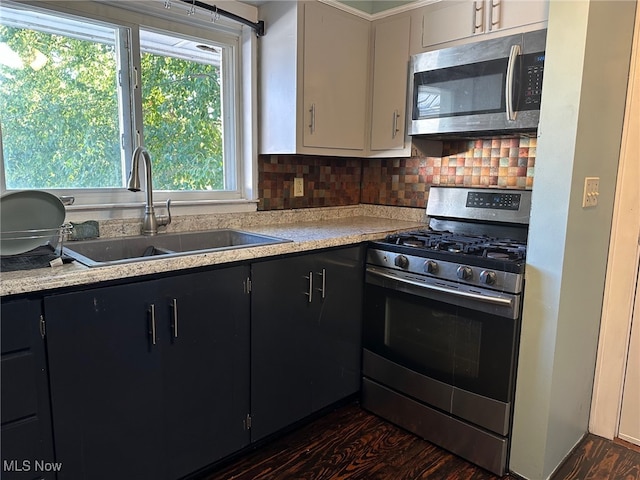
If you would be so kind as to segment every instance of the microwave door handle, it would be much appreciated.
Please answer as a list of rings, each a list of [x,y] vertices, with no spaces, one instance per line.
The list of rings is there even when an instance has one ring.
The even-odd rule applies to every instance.
[[[510,51],[507,68],[506,77],[505,97],[507,121],[514,121],[516,118],[516,112],[514,111],[513,100],[513,92],[516,61],[521,52],[520,45],[512,45]]]

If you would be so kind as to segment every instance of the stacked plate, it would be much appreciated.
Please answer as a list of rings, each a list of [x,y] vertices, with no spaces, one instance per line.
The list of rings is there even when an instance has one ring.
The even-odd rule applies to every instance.
[[[56,244],[65,216],[65,207],[58,197],[47,192],[35,190],[27,190],[8,193],[0,197],[0,255],[4,256],[21,254],[35,249],[48,243]]]

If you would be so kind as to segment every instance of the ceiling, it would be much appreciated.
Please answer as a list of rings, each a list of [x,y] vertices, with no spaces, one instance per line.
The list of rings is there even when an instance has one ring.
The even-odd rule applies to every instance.
[[[410,3],[414,3],[415,0],[338,0],[339,2],[368,14],[373,15],[384,11],[402,6]]]
[[[366,17],[371,17],[386,11],[402,7],[409,4],[426,1],[424,0],[320,0],[326,3],[341,4],[350,9],[359,11]],[[258,7],[269,2],[269,0],[239,0],[245,3]],[[438,0],[430,0],[434,2]]]

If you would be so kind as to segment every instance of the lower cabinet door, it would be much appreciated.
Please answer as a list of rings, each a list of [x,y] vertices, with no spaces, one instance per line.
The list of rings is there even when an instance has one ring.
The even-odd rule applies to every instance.
[[[358,392],[360,388],[361,328],[361,314],[364,250],[360,247],[350,247],[252,264],[251,338],[252,342],[251,373],[251,403],[252,421],[251,436],[253,441],[263,438],[327,406]]]
[[[252,421],[251,434],[252,442],[261,439],[311,414],[311,388],[308,358],[311,339],[312,319],[316,313],[316,304],[309,300],[309,294],[314,295],[313,281],[308,278],[313,275],[313,264],[308,255],[256,263],[252,265],[251,326],[251,411]]]
[[[53,296],[45,299],[53,416],[57,458],[64,465],[58,479],[159,479],[176,480],[201,469],[248,445],[250,352],[248,279],[250,267],[232,267],[218,270]]]
[[[151,309],[155,282],[144,282],[136,284],[108,287],[74,293],[55,295],[45,298],[45,309],[54,433],[57,460],[62,464],[58,479],[80,480],[166,478],[164,459],[166,454],[164,441],[165,429],[161,420],[165,406],[162,395],[161,355],[158,326],[153,324]]]
[[[167,341],[163,346],[163,396],[167,451],[166,460],[170,479],[177,479],[208,465],[248,445],[250,440],[246,420],[250,410],[249,376],[250,368],[249,297],[246,287],[249,274],[249,266],[229,268],[168,279],[161,284],[160,292],[169,320],[162,335]]]
[[[318,316],[313,320],[311,336],[313,340],[310,344],[308,352],[309,370],[312,380],[312,409],[316,411],[360,391],[361,377],[361,316],[364,274],[364,248],[358,246],[332,250],[314,255],[316,278],[320,289],[314,301],[319,302]]]

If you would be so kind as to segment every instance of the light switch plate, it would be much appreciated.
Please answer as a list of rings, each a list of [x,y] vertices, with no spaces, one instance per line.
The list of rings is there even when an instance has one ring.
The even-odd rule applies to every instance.
[[[585,177],[583,197],[583,202],[582,204],[583,208],[595,207],[598,203],[599,189],[599,177]]]
[[[294,197],[299,197],[304,196],[304,179],[301,177],[295,177],[294,180]]]

